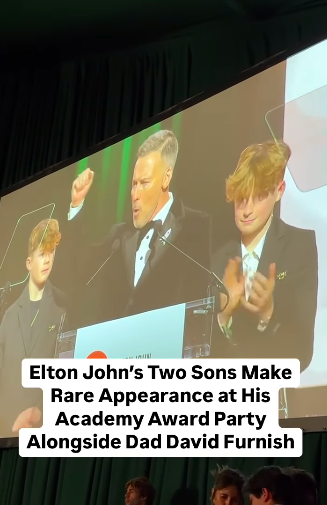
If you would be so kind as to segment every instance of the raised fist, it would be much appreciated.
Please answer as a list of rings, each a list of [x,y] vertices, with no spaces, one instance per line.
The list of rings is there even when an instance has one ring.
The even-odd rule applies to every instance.
[[[90,189],[92,185],[94,177],[94,172],[88,168],[80,174],[74,181],[72,186],[71,197],[71,207],[78,207],[82,203]]]
[[[16,432],[23,428],[31,428],[36,426],[40,421],[42,415],[40,410],[36,407],[32,407],[22,412],[17,418],[12,428],[12,432]]]

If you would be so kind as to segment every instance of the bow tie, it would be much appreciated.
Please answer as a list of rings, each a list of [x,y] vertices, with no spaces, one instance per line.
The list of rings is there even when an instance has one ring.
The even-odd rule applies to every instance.
[[[139,231],[138,238],[138,247],[144,238],[150,230],[154,229],[155,225],[155,221],[149,221],[145,226],[138,230]]]

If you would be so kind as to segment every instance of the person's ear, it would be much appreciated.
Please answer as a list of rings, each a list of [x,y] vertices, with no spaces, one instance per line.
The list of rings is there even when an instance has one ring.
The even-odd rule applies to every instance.
[[[173,170],[170,168],[172,167],[168,167],[165,172],[162,185],[163,190],[165,190],[169,187],[172,177]]]
[[[268,489],[264,488],[262,490],[262,497],[264,501],[264,502],[268,502],[271,498],[271,494]]]
[[[214,501],[214,495],[215,491],[213,487],[211,490],[211,503],[215,502]]]
[[[31,257],[28,257],[26,260],[26,267],[29,272],[31,269]]]
[[[285,181],[283,181],[279,184],[278,189],[278,190],[276,202],[279,202],[281,199],[284,193],[286,188],[286,184]]]

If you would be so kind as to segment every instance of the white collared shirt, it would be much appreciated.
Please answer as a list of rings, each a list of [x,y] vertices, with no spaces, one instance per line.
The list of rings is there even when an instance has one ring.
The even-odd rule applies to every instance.
[[[242,244],[241,245],[242,259],[243,273],[245,276],[245,296],[247,301],[251,291],[253,280],[258,268],[268,229],[262,238],[253,251],[249,253],[246,247]]]
[[[253,251],[250,253],[244,245],[245,244],[241,243],[242,265],[243,272],[245,276],[245,297],[247,301],[251,291],[253,280],[258,268],[264,245],[266,238],[270,225],[270,223],[265,233]],[[218,317],[218,322],[221,330],[225,335],[225,333],[219,319],[219,314]],[[232,317],[227,324],[227,328],[230,328],[232,324]]]
[[[138,251],[136,252],[135,261],[134,286],[136,286],[142,274],[147,261],[150,249],[149,250],[150,241],[153,236],[154,230],[151,228],[141,242]],[[169,200],[153,219],[153,221],[161,220],[163,225],[166,220],[174,200],[173,194],[169,192]],[[68,216],[68,220],[72,220],[80,211],[83,208],[84,200],[78,207],[74,208],[70,207],[70,210]]]
[[[150,229],[146,235],[141,242],[138,251],[136,252],[135,261],[134,286],[136,286],[142,274],[146,264],[150,250],[149,245],[154,233],[154,229]],[[163,225],[167,218],[174,199],[172,193],[169,193],[169,200],[153,219],[153,221],[161,220]]]

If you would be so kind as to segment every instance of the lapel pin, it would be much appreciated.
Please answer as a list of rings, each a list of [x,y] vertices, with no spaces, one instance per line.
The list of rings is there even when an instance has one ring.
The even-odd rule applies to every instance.
[[[165,240],[167,240],[171,233],[171,227],[160,240],[161,244],[164,245],[166,244]]]
[[[53,331],[56,327],[56,325],[53,325],[49,326],[49,332]]]
[[[283,271],[285,272],[282,272],[278,274],[277,273],[277,278],[280,280],[282,280],[286,277],[287,271]]]

